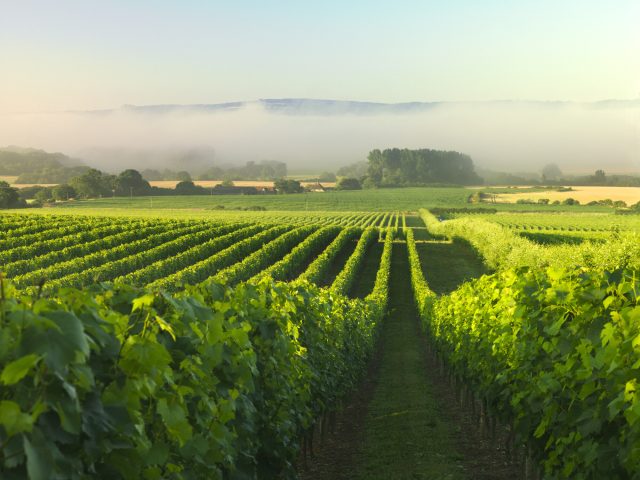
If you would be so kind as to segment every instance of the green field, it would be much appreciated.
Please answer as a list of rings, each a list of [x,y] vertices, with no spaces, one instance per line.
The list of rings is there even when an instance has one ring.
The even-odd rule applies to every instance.
[[[314,212],[318,213],[333,212],[369,212],[414,211],[420,208],[452,207],[459,208],[490,208],[505,212],[555,213],[560,212],[585,213],[611,213],[612,209],[605,206],[541,205],[522,205],[503,203],[494,204],[490,203],[472,204],[467,202],[468,197],[477,190],[458,187],[460,188],[386,188],[373,190],[312,192],[299,194],[277,195],[224,195],[202,196],[169,196],[125,198],[120,197],[71,201],[56,204],[55,207],[42,209],[45,213],[52,209],[57,213],[81,213],[112,215],[140,215],[171,216],[187,214],[197,216],[218,216],[237,215],[238,209],[257,208],[264,208],[269,212]],[[482,191],[501,193],[509,190],[502,188],[487,188]],[[244,212],[241,214],[260,214],[263,212]]]
[[[8,478],[395,478],[521,478],[525,469],[531,478],[634,478],[640,470],[640,359],[640,215],[616,215],[608,207],[499,205],[497,213],[433,210],[494,207],[467,203],[469,189],[428,188],[268,196],[169,197],[73,201],[55,207],[0,213],[0,476]],[[266,212],[234,209],[265,206]]]
[[[309,193],[282,195],[232,195],[161,197],[146,198],[140,197],[131,199],[121,198],[76,201],[65,204],[63,208],[84,209],[150,209],[169,210],[176,209],[199,210],[213,210],[220,205],[227,209],[253,207],[264,207],[269,211],[369,211],[414,210],[417,205],[436,206],[445,206],[465,203],[470,192],[462,188],[414,188],[412,189],[390,189],[351,191],[332,191],[320,193]]]

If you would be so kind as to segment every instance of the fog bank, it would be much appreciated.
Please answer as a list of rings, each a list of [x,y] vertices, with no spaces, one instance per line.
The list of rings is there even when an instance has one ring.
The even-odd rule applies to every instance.
[[[370,149],[396,147],[455,150],[469,154],[482,167],[513,172],[538,171],[545,164],[556,163],[567,173],[586,173],[602,167],[609,173],[640,173],[640,101],[622,101],[594,103],[499,102],[410,104],[392,105],[353,102],[330,102],[299,100],[279,100],[276,106],[265,101],[232,103],[224,105],[129,107],[106,111],[0,115],[0,146],[17,145],[61,152],[80,158],[90,165],[112,172],[128,167],[140,169],[152,168],[197,169],[210,165],[242,164],[248,161],[275,160],[287,162],[291,171],[307,171],[334,170],[343,165],[365,159]]]

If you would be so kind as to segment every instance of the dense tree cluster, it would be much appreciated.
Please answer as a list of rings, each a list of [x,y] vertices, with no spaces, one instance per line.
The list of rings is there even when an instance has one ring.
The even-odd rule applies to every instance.
[[[452,151],[443,151],[427,149],[414,150],[393,148],[381,151],[377,149],[370,152],[368,159],[367,183],[371,186],[402,186],[436,184],[457,184],[462,185],[481,184],[482,180],[475,172],[472,159],[467,155]]]
[[[336,185],[336,189],[341,190],[359,190],[363,188],[360,182],[357,178],[344,177],[339,180]]]
[[[11,187],[8,183],[4,181],[0,181],[0,209],[15,208],[20,208],[25,206],[25,202],[20,197],[17,189]]]
[[[24,199],[34,199],[39,203],[44,203],[54,200],[62,201],[77,198],[90,198],[110,196],[140,196],[152,194],[154,190],[138,171],[130,169],[124,171],[117,175],[110,175],[95,169],[89,169],[84,173],[73,178],[68,182],[52,187],[35,186],[19,189],[20,196]]]
[[[113,195],[115,176],[106,174],[96,169],[90,169],[87,173],[73,178],[70,183],[79,196],[85,198],[107,196]]]
[[[567,185],[583,185],[606,186],[633,186],[637,187],[640,186],[640,177],[629,175],[606,175],[605,171],[601,170],[596,170],[595,175],[585,176],[571,177],[567,179],[563,179]]]
[[[281,178],[274,181],[274,187],[278,193],[283,193],[287,194],[292,193],[300,193],[304,190],[299,181],[290,179]]]
[[[545,185],[590,186],[640,186],[640,177],[632,175],[607,175],[605,171],[601,169],[596,170],[593,175],[584,175],[580,176],[570,175],[564,175],[558,167],[554,164],[548,164],[543,170],[541,176],[541,183]]]
[[[113,190],[116,195],[121,196],[128,196],[126,195],[135,196],[146,195],[150,193],[151,187],[148,181],[146,181],[138,171],[131,169],[127,169],[119,174],[113,181]]]
[[[337,178],[336,174],[326,171],[320,174],[316,179],[320,182],[336,182]]]

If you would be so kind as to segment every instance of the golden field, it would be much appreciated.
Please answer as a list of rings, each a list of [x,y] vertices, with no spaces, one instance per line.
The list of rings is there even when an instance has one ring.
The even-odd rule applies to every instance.
[[[640,187],[612,187],[590,186],[574,186],[571,191],[560,192],[551,190],[547,191],[529,192],[502,194],[496,195],[496,202],[514,203],[518,200],[522,199],[535,201],[546,198],[552,202],[556,200],[562,201],[568,198],[573,198],[583,204],[595,201],[610,199],[614,201],[620,200],[624,201],[627,205],[632,205],[640,201]]]
[[[10,186],[18,189],[31,187],[33,186],[52,187],[58,184],[46,184],[42,183],[34,184],[16,184],[15,182],[19,176],[0,176],[0,181],[4,181],[10,184]]]

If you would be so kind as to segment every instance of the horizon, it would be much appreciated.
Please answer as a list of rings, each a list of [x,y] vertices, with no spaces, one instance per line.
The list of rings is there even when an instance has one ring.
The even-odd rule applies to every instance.
[[[492,103],[501,104],[563,104],[594,105],[615,102],[621,102],[625,103],[640,102],[640,94],[635,97],[617,98],[619,97],[598,98],[590,100],[558,99],[514,98],[500,98],[480,100],[453,100],[423,99],[394,102],[388,102],[363,99],[346,99],[311,97],[264,97],[245,99],[230,99],[214,102],[203,101],[191,103],[129,103],[94,109],[35,111],[22,111],[0,112],[0,116],[5,115],[57,114],[64,113],[75,113],[79,114],[108,112],[130,108],[165,107],[187,107],[216,106],[281,101],[294,101],[327,102],[376,105],[395,106],[418,104],[419,105],[460,104],[488,104]]]

